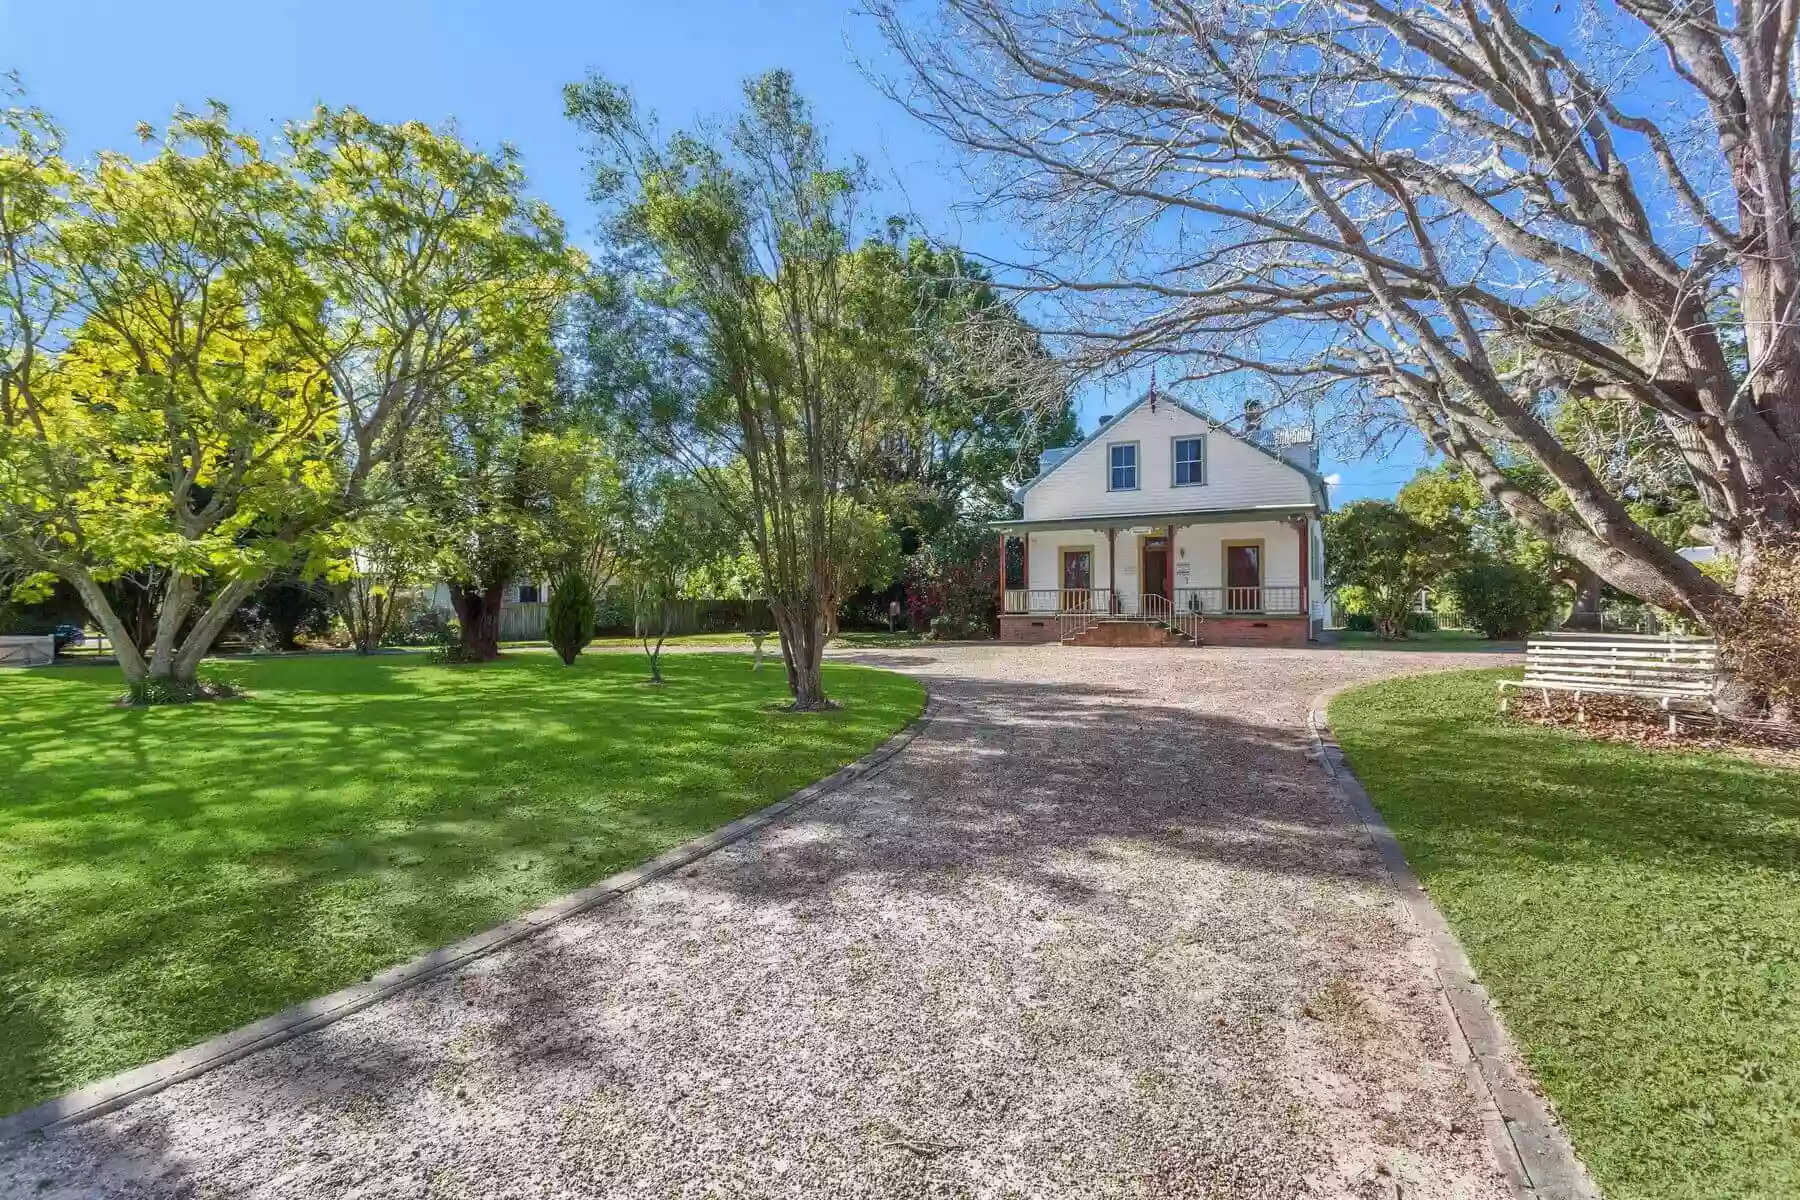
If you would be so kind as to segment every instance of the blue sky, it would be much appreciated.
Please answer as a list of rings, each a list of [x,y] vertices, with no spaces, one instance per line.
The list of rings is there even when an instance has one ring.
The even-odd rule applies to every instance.
[[[779,65],[792,70],[842,152],[862,155],[885,190],[871,214],[911,213],[930,234],[1001,255],[1011,246],[1006,230],[959,211],[954,154],[871,87],[857,60],[882,68],[883,49],[849,0],[515,0],[511,3],[311,0],[68,0],[0,0],[0,70],[17,69],[34,99],[62,124],[77,157],[104,147],[131,148],[137,121],[161,122],[177,103],[227,102],[241,127],[269,134],[319,101],[356,105],[380,119],[455,120],[467,138],[486,145],[505,140],[520,148],[534,188],[581,234],[594,223],[585,195],[585,165],[578,138],[561,115],[560,88],[592,68],[630,87],[671,126],[735,107],[742,78]],[[1389,495],[1413,473],[1420,456],[1410,452],[1389,459],[1342,462],[1327,456],[1324,470],[1342,476],[1333,500]],[[1080,399],[1084,426],[1131,397],[1119,383],[1085,390]]]

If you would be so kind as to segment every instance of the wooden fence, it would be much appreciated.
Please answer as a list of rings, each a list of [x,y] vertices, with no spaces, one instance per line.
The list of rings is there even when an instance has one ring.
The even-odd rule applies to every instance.
[[[717,599],[684,599],[673,603],[670,635],[774,628],[767,602]],[[531,641],[544,639],[547,630],[548,603],[507,603],[501,609],[499,635],[501,641]],[[611,636],[631,635],[633,631],[628,620],[619,622],[615,613],[606,612],[613,606],[603,604],[600,634]]]

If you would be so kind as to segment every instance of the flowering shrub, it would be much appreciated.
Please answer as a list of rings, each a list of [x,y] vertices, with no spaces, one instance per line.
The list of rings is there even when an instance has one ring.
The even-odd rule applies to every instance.
[[[944,529],[909,559],[907,573],[909,619],[913,629],[955,629],[966,635],[983,636],[992,630],[998,609],[999,536],[983,525],[961,521]]]

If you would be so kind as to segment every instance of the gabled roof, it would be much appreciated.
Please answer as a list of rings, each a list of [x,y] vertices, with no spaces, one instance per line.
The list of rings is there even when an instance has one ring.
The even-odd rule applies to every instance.
[[[1161,402],[1169,403],[1206,424],[1209,431],[1217,431],[1264,454],[1282,465],[1299,473],[1309,481],[1321,513],[1328,509],[1328,489],[1325,479],[1315,471],[1291,460],[1251,438],[1240,435],[1216,423],[1211,417],[1174,396],[1151,389],[1129,404],[1109,421],[1097,425],[1095,429],[1080,441],[1068,447],[1047,448],[1041,453],[1039,473],[1013,492],[1013,501],[1022,505],[1025,494],[1076,456],[1082,450],[1099,439],[1127,416],[1145,404],[1154,396]]]

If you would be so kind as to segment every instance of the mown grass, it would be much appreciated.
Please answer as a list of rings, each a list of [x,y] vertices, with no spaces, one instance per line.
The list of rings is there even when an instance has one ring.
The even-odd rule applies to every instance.
[[[924,644],[924,638],[903,630],[892,633],[881,631],[848,631],[839,633],[829,642],[833,648],[901,648]],[[665,640],[663,650],[667,652],[696,647],[733,646],[751,650],[751,639],[743,632],[676,635]],[[642,639],[619,636],[605,636],[591,639],[589,648],[607,650],[626,649],[644,651]],[[764,642],[765,655],[779,655],[781,638],[771,631]],[[548,648],[548,643],[542,640],[501,643],[506,648]]]
[[[666,686],[646,687],[641,658],[585,655],[572,670],[550,655],[522,654],[482,667],[429,666],[417,655],[240,661],[211,668],[247,688],[249,699],[142,711],[109,706],[121,687],[116,670],[93,668],[0,673],[0,1097],[0,1112],[12,1111],[343,985],[518,914],[775,800],[865,753],[922,710],[922,688],[904,676],[828,663],[825,683],[843,710],[823,715],[781,714],[784,675],[733,655],[693,655],[665,664]]]
[[[1337,648],[1348,649],[1449,652],[1491,652],[1520,649],[1523,643],[1492,640],[1473,630],[1446,630],[1413,632],[1406,639],[1383,640],[1373,632],[1337,630],[1333,634]]]
[[[665,639],[663,649],[667,651],[696,646],[733,646],[749,651],[753,648],[751,639],[743,632],[712,633],[673,635]],[[643,651],[643,640],[629,636],[597,636],[588,643],[589,648],[606,650],[627,649]],[[542,639],[501,642],[502,648],[548,648],[548,642]],[[765,653],[778,647],[780,639],[772,632],[765,643]]]
[[[1331,705],[1330,722],[1349,759],[1441,910],[1454,927],[1535,1073],[1567,1123],[1580,1153],[1610,1200],[1800,1196],[1800,774],[1721,754],[1654,751],[1590,740],[1574,732],[1509,722],[1496,715],[1495,684],[1506,673],[1482,670],[1393,681],[1344,693]]]

